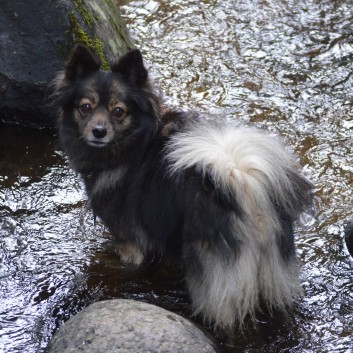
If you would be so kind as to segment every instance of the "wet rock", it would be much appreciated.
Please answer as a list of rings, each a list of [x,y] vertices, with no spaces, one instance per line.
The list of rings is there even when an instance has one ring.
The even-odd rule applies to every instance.
[[[353,255],[353,219],[351,220],[350,220],[345,229],[345,239],[347,247],[348,250],[352,257]]]
[[[40,126],[53,126],[55,122],[55,111],[48,107],[46,99],[48,84],[54,77],[56,72],[62,69],[66,57],[77,42],[94,48],[100,55],[105,66],[132,45],[125,27],[120,17],[117,7],[109,0],[83,0],[21,1],[3,0],[1,4],[0,19],[0,117],[1,121]]]
[[[216,352],[212,343],[203,332],[188,320],[178,315],[153,305],[129,300],[109,300],[95,303],[76,315],[61,327],[50,343],[48,353],[65,353],[74,352],[97,353],[102,352],[107,353],[111,352],[118,353],[122,352],[127,353],[145,352],[186,353],[212,353]]]

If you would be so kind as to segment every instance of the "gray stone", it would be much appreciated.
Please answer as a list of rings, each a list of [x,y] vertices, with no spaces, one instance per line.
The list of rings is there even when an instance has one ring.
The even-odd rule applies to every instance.
[[[164,353],[215,353],[216,351],[212,342],[205,334],[190,321],[176,314],[153,305],[129,300],[118,299],[98,302],[93,304],[72,318],[60,328],[50,343],[48,353],[65,353],[74,352],[97,353],[141,353],[153,352]]]
[[[48,84],[62,68],[67,56],[76,43],[85,44],[95,49],[101,57],[106,68],[109,62],[133,46],[126,29],[120,17],[117,5],[113,4],[111,0],[58,0],[44,1],[40,0],[24,1],[2,0],[1,4],[0,19],[0,117],[1,121],[20,123],[28,125],[51,126],[55,124],[56,111],[48,106],[47,98]]]
[[[216,351],[212,342],[205,334],[190,321],[178,315],[153,305],[129,300],[118,299],[98,302],[85,309],[72,318],[60,328],[50,343],[48,353],[65,353],[74,352],[97,353],[129,353],[147,352],[170,353],[215,353]]]

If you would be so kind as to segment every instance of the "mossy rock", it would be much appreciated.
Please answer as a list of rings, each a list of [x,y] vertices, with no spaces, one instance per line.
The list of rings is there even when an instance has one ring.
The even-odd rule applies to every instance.
[[[48,106],[47,98],[48,92],[48,84],[62,68],[67,57],[74,46],[78,43],[87,45],[96,51],[101,58],[105,69],[120,55],[133,47],[133,43],[122,20],[117,6],[110,0],[75,0],[31,1],[15,2],[8,0],[4,0],[1,5],[0,20],[0,117],[1,121],[40,127],[47,126],[54,126],[56,122],[54,110]]]

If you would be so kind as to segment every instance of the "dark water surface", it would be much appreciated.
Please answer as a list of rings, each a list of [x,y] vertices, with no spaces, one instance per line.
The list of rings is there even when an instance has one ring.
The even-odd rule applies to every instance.
[[[353,352],[353,263],[343,243],[343,228],[346,221],[353,216],[353,165],[352,161],[353,129],[353,3],[349,0],[336,1],[332,0],[192,1],[160,1],[119,1],[124,17],[137,44],[141,48],[153,75],[172,103],[197,109],[209,115],[220,115],[278,133],[298,155],[305,172],[316,183],[318,199],[316,219],[304,218],[297,230],[298,251],[302,264],[302,279],[305,295],[288,316],[260,317],[257,330],[249,328],[243,335],[236,333],[232,347],[219,340],[223,352]],[[57,137],[49,132],[0,126],[0,352],[23,353],[42,352],[55,329],[71,316],[95,300],[114,298],[132,298],[156,304],[186,316],[190,315],[188,299],[180,275],[168,269],[136,271],[123,268],[112,249],[109,236],[87,209],[82,186],[57,146]]]

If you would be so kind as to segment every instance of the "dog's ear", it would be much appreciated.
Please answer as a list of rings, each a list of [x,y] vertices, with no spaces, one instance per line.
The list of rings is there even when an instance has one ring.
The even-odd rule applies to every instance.
[[[120,74],[122,78],[130,84],[138,86],[144,85],[148,78],[148,72],[144,65],[142,55],[138,48],[130,51],[121,57],[119,58],[118,62],[112,65],[112,72]]]
[[[77,45],[71,57],[68,61],[65,66],[65,79],[71,81],[84,77],[91,73],[100,69],[101,65],[101,61],[99,57],[88,48],[81,45]]]

